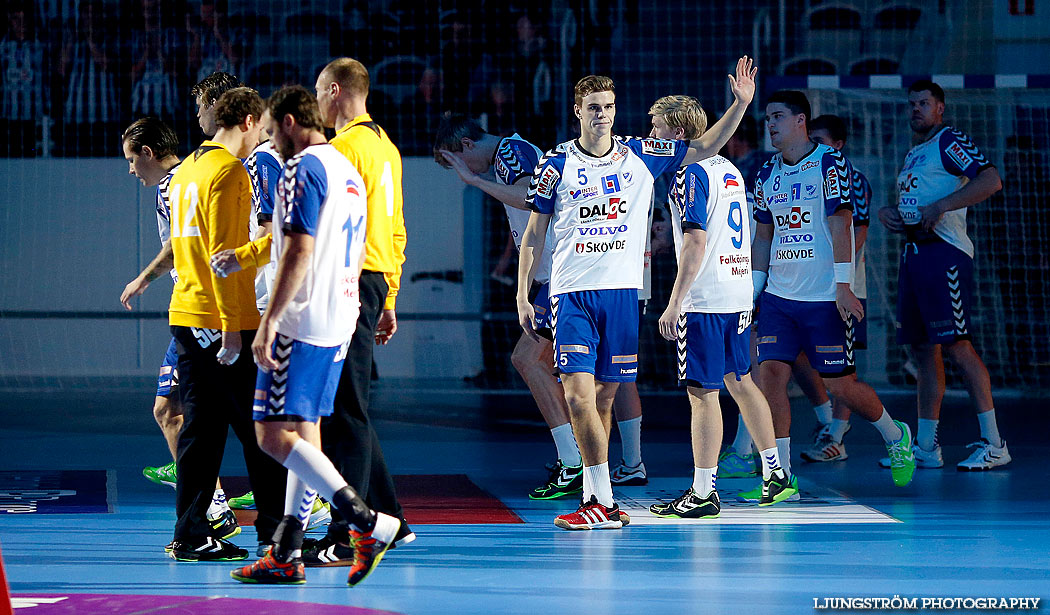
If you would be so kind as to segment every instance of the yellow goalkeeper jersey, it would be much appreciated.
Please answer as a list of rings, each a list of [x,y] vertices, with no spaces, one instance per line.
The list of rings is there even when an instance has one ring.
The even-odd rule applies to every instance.
[[[241,162],[222,145],[213,141],[206,141],[186,159],[172,178],[169,187],[171,214],[171,244],[174,255],[174,264],[179,277],[173,291],[169,309],[169,321],[171,325],[238,331],[256,329],[261,321],[256,306],[254,282],[255,268],[251,267],[225,278],[215,276],[210,267],[210,256],[220,250],[237,248],[249,242],[249,219],[251,208],[250,178]]]
[[[364,269],[383,273],[389,288],[384,309],[394,309],[399,287],[405,247],[407,239],[403,213],[402,164],[399,151],[382,128],[372,120],[367,113],[356,117],[338,130],[330,144],[348,158],[363,178],[367,194],[367,213]]]

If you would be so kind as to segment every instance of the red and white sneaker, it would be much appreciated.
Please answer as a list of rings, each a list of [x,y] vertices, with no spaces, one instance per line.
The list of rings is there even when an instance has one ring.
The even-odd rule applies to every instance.
[[[559,528],[570,530],[619,529],[626,525],[623,521],[618,507],[615,503],[612,507],[606,507],[597,502],[596,496],[592,495],[589,501],[581,504],[577,512],[556,516],[554,523]]]

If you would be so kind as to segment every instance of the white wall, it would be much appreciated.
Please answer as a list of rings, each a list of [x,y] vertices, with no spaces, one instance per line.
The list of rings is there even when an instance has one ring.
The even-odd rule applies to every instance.
[[[155,188],[145,188],[127,174],[127,163],[117,159],[0,160],[0,311],[123,313],[118,297],[125,286],[155,255],[159,247],[153,203]],[[464,270],[465,259],[473,264],[480,255],[480,241],[466,241],[466,237],[480,237],[480,216],[464,216],[465,201],[480,208],[478,196],[465,199],[463,187],[453,173],[442,170],[429,158],[404,159],[405,218],[409,236],[398,313],[461,317],[457,320],[416,321],[403,319],[391,344],[377,351],[376,361],[384,377],[460,377],[475,374],[481,367],[478,320],[462,318],[479,310],[463,287],[480,288],[478,267],[468,268],[465,284],[429,280],[409,281],[415,272]],[[155,374],[169,339],[166,321],[158,319],[28,319],[0,318],[0,376],[86,377],[99,376],[149,376]],[[137,303],[136,311],[166,311],[172,283],[164,277],[154,283]]]

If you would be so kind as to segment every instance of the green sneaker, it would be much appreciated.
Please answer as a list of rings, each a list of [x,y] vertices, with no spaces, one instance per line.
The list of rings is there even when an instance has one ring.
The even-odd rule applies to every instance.
[[[529,494],[529,498],[535,500],[543,500],[559,498],[582,492],[583,482],[583,466],[566,466],[559,460],[550,471],[548,483],[532,490]]]
[[[234,509],[249,510],[255,510],[256,508],[253,492],[249,491],[243,495],[229,499],[228,501],[230,508]]]
[[[773,472],[768,480],[763,480],[762,487],[762,494],[759,503],[760,506],[768,506],[783,501],[787,500],[794,496],[798,499],[798,485],[797,478],[793,476],[789,481],[783,469],[779,468]]]
[[[760,475],[760,460],[757,454],[740,455],[733,447],[727,447],[720,455],[718,459],[718,477],[723,478],[742,478]]]
[[[304,530],[309,531],[328,526],[332,520],[330,504],[319,496],[314,499],[311,514],[307,526]]]
[[[156,484],[168,485],[174,489],[176,486],[176,465],[174,461],[166,465],[155,467],[145,467],[142,471],[143,476],[150,481]]]
[[[749,502],[761,502],[763,495],[763,483],[751,490],[739,493],[737,498]],[[787,497],[783,499],[786,501],[800,501],[798,480],[796,475],[792,475],[788,488],[793,492]]]
[[[916,467],[915,455],[912,449],[913,444],[910,429],[907,424],[900,421],[894,420],[895,424],[901,429],[903,435],[898,441],[887,445],[887,449],[889,453],[891,475],[895,485],[901,487],[908,485],[911,481]]]

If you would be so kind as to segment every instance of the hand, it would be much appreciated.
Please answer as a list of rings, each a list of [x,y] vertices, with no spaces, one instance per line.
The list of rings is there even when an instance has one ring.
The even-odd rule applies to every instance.
[[[381,314],[376,328],[375,341],[376,345],[386,345],[397,330],[397,323],[395,310],[391,309],[384,309]]]
[[[219,277],[224,278],[230,274],[243,270],[237,259],[233,249],[228,249],[217,252],[211,256],[210,265],[214,273]]]
[[[896,207],[883,207],[878,210],[878,216],[883,225],[889,230],[897,233],[904,232],[905,226],[902,216]]]
[[[149,282],[140,276],[136,278],[127,284],[120,297],[120,301],[126,310],[133,310],[129,300],[143,294],[146,289],[149,285]]]
[[[747,56],[743,56],[738,61],[736,69],[736,75],[727,75],[729,80],[731,91],[738,102],[746,106],[752,101],[756,90],[755,77],[757,73],[757,67],[753,67],[753,60]]]
[[[669,304],[666,309],[660,317],[658,323],[660,333],[663,338],[670,341],[676,340],[678,335],[678,331],[677,327],[681,309]]]
[[[852,315],[856,321],[863,319],[864,315],[863,305],[850,289],[848,284],[837,284],[836,297],[836,306],[843,321],[845,321],[848,315]]]
[[[534,305],[525,298],[519,298],[517,300],[518,321],[523,330],[529,337],[535,341],[540,342],[542,338],[535,332],[535,316]]]
[[[276,335],[276,330],[268,319],[264,319],[260,324],[253,342],[251,349],[256,364],[264,371],[269,371],[276,368],[277,366],[272,354],[272,348]]]
[[[464,183],[471,186],[479,176],[472,172],[462,159],[447,150],[439,150],[439,153],[446,161]]]
[[[241,335],[240,331],[222,331],[221,336],[221,346],[216,356],[217,361],[221,365],[231,365],[237,361],[242,347]]]
[[[944,214],[945,210],[940,200],[923,207],[920,213],[921,217],[921,225],[924,231],[931,232]]]

